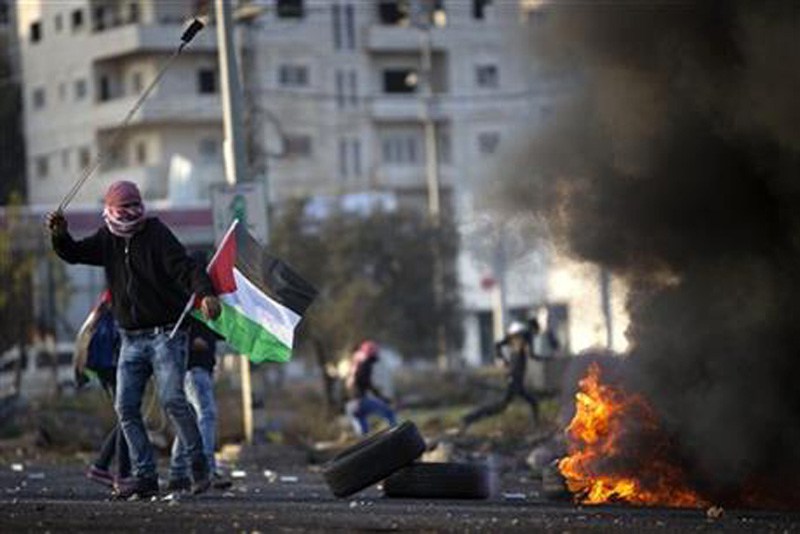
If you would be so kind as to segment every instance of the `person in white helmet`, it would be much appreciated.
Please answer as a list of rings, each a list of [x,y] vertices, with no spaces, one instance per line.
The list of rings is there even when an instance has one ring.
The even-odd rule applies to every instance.
[[[508,326],[506,338],[495,344],[496,351],[495,357],[501,360],[508,370],[506,391],[501,400],[479,407],[462,417],[462,430],[466,430],[474,422],[503,412],[514,399],[519,397],[529,404],[535,424],[539,423],[539,406],[537,398],[525,388],[525,378],[528,358],[533,357],[531,346],[531,332],[526,324],[515,320]],[[508,350],[504,351],[506,345]]]

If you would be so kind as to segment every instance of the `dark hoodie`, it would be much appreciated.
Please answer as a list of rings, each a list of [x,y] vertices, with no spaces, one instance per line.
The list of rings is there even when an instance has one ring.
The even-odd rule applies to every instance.
[[[67,263],[100,266],[104,268],[112,300],[113,314],[122,329],[138,329],[168,325],[177,321],[191,294],[195,293],[201,297],[214,295],[213,287],[204,269],[189,257],[181,244],[169,229],[158,218],[147,218],[142,229],[129,239],[115,236],[104,226],[87,238],[75,241],[68,233],[53,235],[52,242],[55,252]]]

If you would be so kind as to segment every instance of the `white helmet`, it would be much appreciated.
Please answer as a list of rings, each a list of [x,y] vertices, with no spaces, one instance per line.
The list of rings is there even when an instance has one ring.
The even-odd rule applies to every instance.
[[[528,328],[523,322],[519,321],[512,321],[507,330],[507,336],[522,335],[526,335],[528,332]]]

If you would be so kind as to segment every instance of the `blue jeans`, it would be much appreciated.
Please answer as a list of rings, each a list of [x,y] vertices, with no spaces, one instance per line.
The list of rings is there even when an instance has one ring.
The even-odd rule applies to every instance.
[[[117,375],[117,394],[115,406],[122,429],[129,446],[134,477],[149,478],[157,476],[152,447],[147,435],[142,418],[141,407],[145,387],[150,376],[154,375],[158,395],[161,405],[171,420],[178,434],[187,446],[187,452],[192,460],[193,475],[202,478],[208,474],[202,447],[202,441],[194,415],[186,399],[183,386],[188,350],[186,333],[178,331],[172,340],[168,339],[168,333],[132,335],[123,332]]]
[[[359,399],[354,399],[348,403],[348,410],[353,420],[355,429],[359,434],[364,435],[369,432],[369,426],[368,417],[373,414],[377,414],[386,420],[390,426],[396,426],[396,417],[394,412],[387,403],[375,397],[367,395]]]
[[[185,389],[187,398],[197,417],[197,421],[202,438],[204,452],[210,473],[217,471],[214,457],[217,410],[214,395],[213,375],[206,369],[201,367],[194,367],[185,374]],[[188,452],[179,436],[175,437],[172,449],[170,467],[170,479],[188,478],[190,465]]]

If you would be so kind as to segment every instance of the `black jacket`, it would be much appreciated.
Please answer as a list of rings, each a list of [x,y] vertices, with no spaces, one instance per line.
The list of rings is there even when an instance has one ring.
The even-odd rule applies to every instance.
[[[168,228],[158,218],[148,218],[142,229],[129,239],[114,236],[106,227],[102,227],[89,237],[76,241],[67,233],[53,236],[52,243],[55,251],[65,262],[84,264],[104,267],[108,284],[112,297],[112,311],[122,329],[136,329],[167,325],[177,321],[192,291],[200,297],[214,295],[213,287],[205,271],[190,258],[181,244]]]
[[[198,320],[188,317],[187,322],[189,337],[189,353],[187,365],[187,369],[191,369],[195,367],[202,367],[212,374],[216,361],[216,355],[217,341],[224,338],[222,338]],[[197,350],[195,343],[196,338],[202,340],[205,346],[204,350]]]

